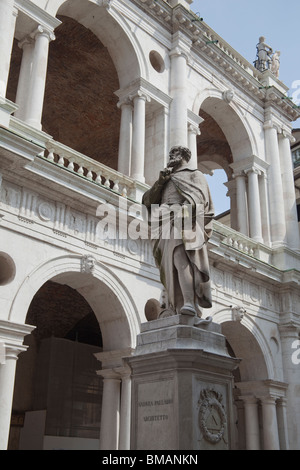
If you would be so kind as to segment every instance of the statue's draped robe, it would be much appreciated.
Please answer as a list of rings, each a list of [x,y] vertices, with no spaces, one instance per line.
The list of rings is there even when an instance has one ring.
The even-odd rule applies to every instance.
[[[174,236],[174,225],[172,224],[170,238],[163,237],[161,229],[158,237],[153,240],[153,254],[160,273],[161,281],[167,291],[170,307],[178,314],[183,304],[183,300],[174,263],[174,251],[176,247],[183,244],[193,273],[195,299],[195,303],[204,308],[210,308],[212,304],[210,283],[209,264],[207,248],[207,242],[212,233],[212,219],[214,215],[214,209],[208,185],[204,175],[198,170],[192,170],[185,168],[171,174],[171,179],[162,186],[157,182],[143,195],[143,203],[147,208],[150,215],[149,219],[151,224],[151,205],[171,204],[191,204],[193,211],[193,233],[184,231],[180,238]],[[176,189],[170,201],[165,195],[172,192],[169,185]],[[191,242],[193,236],[195,241]]]

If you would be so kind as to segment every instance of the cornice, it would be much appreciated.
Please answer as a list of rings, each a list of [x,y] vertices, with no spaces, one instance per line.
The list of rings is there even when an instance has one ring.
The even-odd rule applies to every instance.
[[[191,53],[201,57],[215,68],[217,67],[227,78],[258,102],[262,102],[267,106],[271,103],[290,121],[296,120],[300,115],[300,111],[294,103],[292,103],[286,95],[287,87],[272,75],[269,79],[272,83],[271,87],[265,86],[266,80],[266,74],[259,71],[225,41],[196,14],[180,5],[172,8],[165,0],[130,0],[136,5],[161,24],[173,35],[177,32],[181,32],[192,44]],[[270,90],[274,90],[274,94],[270,93]],[[190,61],[190,67],[193,63]]]
[[[290,120],[294,121],[300,117],[300,108],[293,103],[292,99],[287,96],[273,86],[267,88],[265,94],[265,109],[273,108]]]
[[[172,7],[167,3],[163,0],[131,0],[132,3],[136,5],[159,23],[169,30],[172,33]]]

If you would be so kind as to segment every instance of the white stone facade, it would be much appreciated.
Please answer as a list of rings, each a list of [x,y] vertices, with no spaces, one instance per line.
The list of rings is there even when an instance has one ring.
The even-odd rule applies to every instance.
[[[117,207],[139,203],[146,188],[156,180],[159,170],[164,167],[170,146],[178,144],[188,146],[192,151],[194,164],[206,172],[223,166],[228,175],[228,194],[231,200],[231,228],[215,221],[214,232],[209,244],[213,294],[213,308],[207,312],[222,328],[234,355],[241,359],[235,390],[237,420],[236,449],[299,449],[300,435],[300,247],[290,146],[292,123],[300,113],[287,98],[287,87],[268,71],[261,74],[193,13],[191,1],[137,0],[1,0],[0,9],[0,225],[1,237],[0,270],[0,340],[5,349],[5,357],[0,364],[0,448],[7,449],[13,404],[16,363],[19,353],[29,354],[23,339],[36,329],[26,322],[29,307],[40,288],[49,281],[75,288],[90,305],[99,323],[103,340],[103,351],[97,354],[103,385],[100,449],[130,449],[130,372],[121,360],[134,350],[141,323],[146,321],[144,310],[148,298],[161,300],[162,290],[148,240],[116,239],[99,240],[97,236],[97,208],[103,202]],[[69,17],[91,31],[107,49],[114,65],[119,82],[119,89],[114,90],[120,115],[118,171],[52,138],[43,128],[44,97],[48,70],[49,46],[62,22],[58,17]],[[205,116],[211,117],[222,131],[231,150],[231,158],[226,160],[218,148],[211,154],[198,153]],[[23,50],[15,102],[7,98],[14,37]]]

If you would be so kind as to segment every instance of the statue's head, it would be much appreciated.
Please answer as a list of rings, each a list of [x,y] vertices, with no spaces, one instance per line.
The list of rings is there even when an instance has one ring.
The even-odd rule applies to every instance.
[[[171,148],[169,154],[170,157],[175,155],[179,155],[187,162],[189,162],[191,158],[191,152],[188,148],[181,146],[175,146]]]

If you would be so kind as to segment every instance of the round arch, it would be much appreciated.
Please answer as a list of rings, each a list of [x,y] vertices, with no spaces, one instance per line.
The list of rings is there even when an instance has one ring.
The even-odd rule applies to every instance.
[[[125,87],[132,81],[141,76],[145,76],[146,70],[143,55],[128,26],[124,18],[108,6],[108,2],[103,1],[102,5],[91,0],[48,0],[45,10],[54,16],[59,15],[67,16],[75,20],[93,32],[108,50],[116,68],[121,88]]]
[[[193,112],[197,114],[202,110],[213,118],[222,130],[227,140],[232,152],[233,161],[236,162],[253,155],[257,155],[258,153],[257,145],[252,130],[238,105],[234,102],[234,95],[231,95],[229,99],[226,93],[216,89],[206,89],[197,95],[193,107]]]
[[[275,368],[272,359],[272,353],[268,344],[263,334],[253,319],[246,313],[240,321],[233,320],[232,308],[228,308],[216,313],[213,317],[214,321],[222,325],[222,332],[225,336],[237,357],[241,359],[240,368],[241,377],[242,381],[256,381],[270,379],[275,379]]]
[[[20,287],[13,301],[10,311],[9,320],[18,323],[25,323],[27,312],[34,296],[44,283],[50,280],[67,285],[77,290],[85,299],[93,310],[99,323],[103,338],[103,349],[108,351],[117,349],[134,348],[140,322],[136,306],[128,290],[116,275],[105,266],[91,258],[93,264],[92,268],[84,272],[83,265],[85,257],[78,255],[69,255],[49,260],[36,268],[27,277]]]

